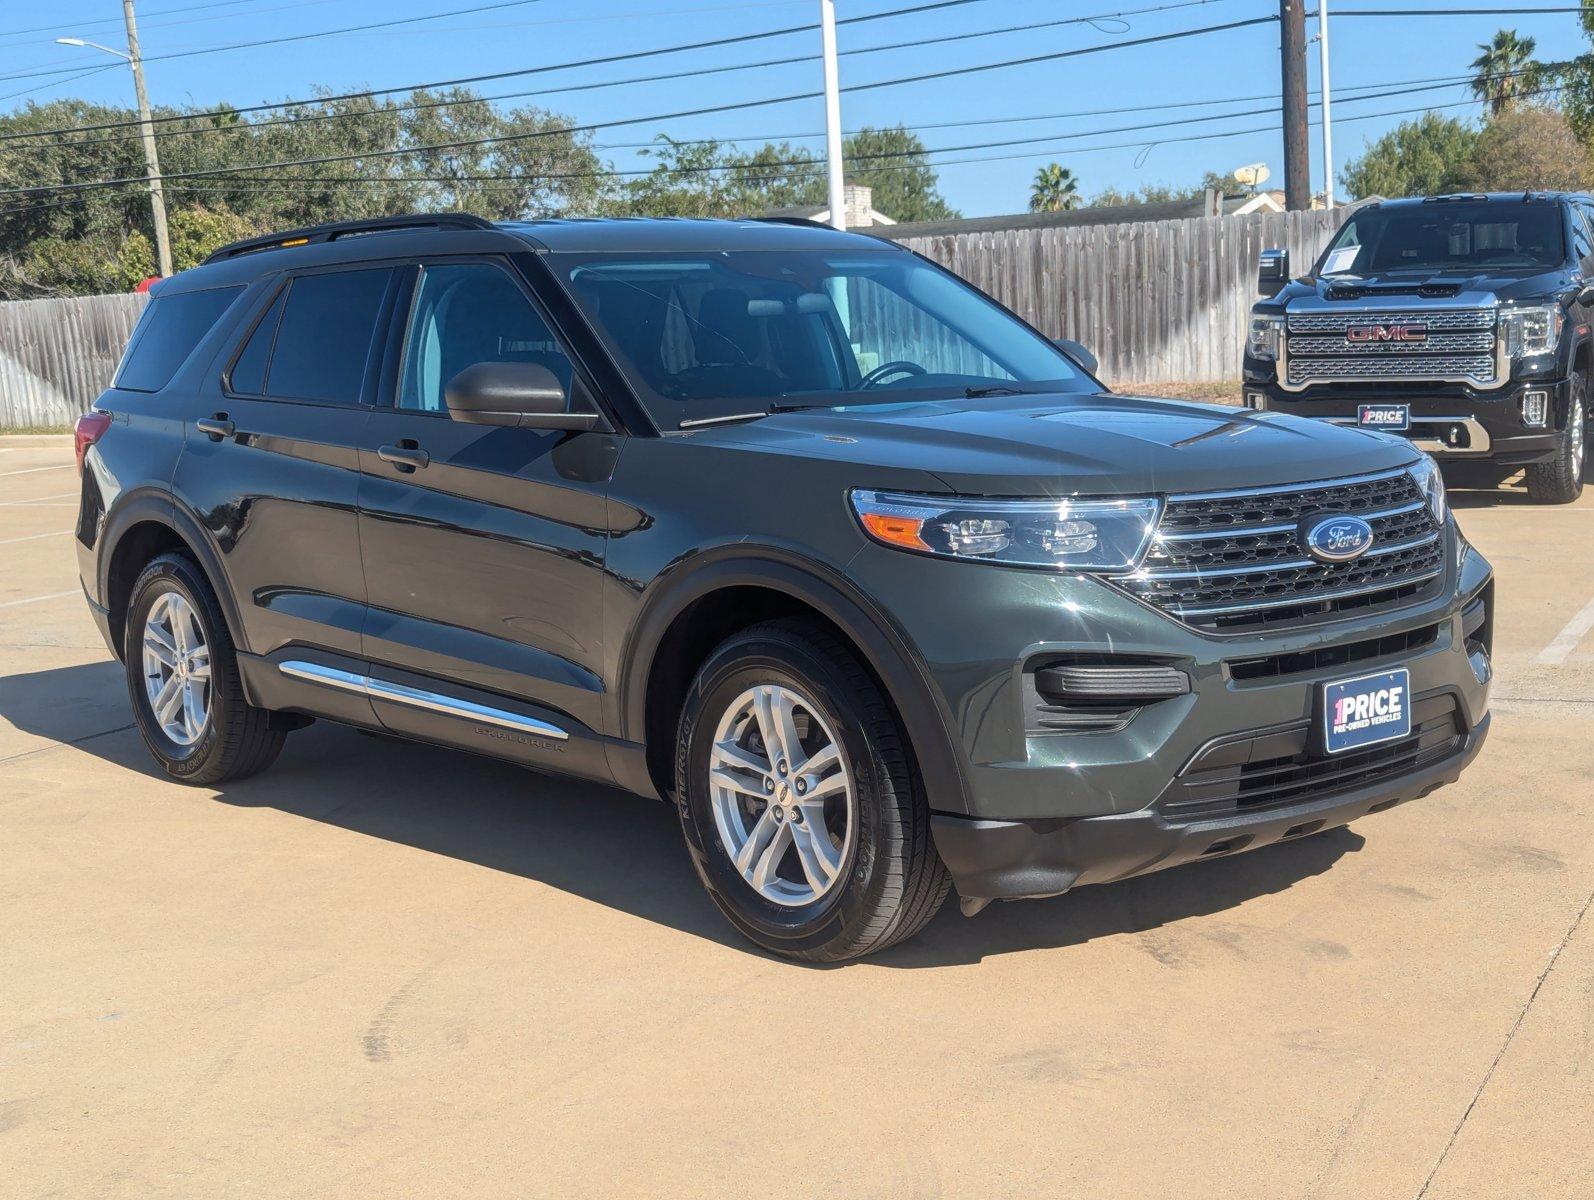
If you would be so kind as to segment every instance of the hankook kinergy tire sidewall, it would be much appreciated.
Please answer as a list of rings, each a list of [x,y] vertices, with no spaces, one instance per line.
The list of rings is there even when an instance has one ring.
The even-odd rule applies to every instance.
[[[694,864],[703,882],[726,917],[756,941],[777,942],[790,951],[802,951],[825,945],[855,926],[872,909],[872,893],[883,885],[877,867],[881,835],[881,805],[877,803],[883,766],[869,748],[857,708],[841,681],[819,661],[796,662],[790,646],[750,642],[730,648],[732,653],[711,662],[686,700],[681,734],[686,747],[684,776],[678,769],[676,787],[682,822]],[[714,729],[727,707],[746,690],[761,683],[791,686],[820,706],[840,741],[856,787],[855,828],[838,887],[808,906],[784,907],[765,899],[740,877],[723,844],[711,810],[707,778]]]

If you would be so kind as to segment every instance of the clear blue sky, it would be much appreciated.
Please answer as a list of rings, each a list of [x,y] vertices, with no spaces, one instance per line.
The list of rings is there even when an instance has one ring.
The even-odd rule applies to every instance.
[[[1278,25],[1270,23],[1212,35],[926,82],[842,94],[844,127],[904,122],[940,149],[942,192],[969,216],[1022,210],[1035,168],[1055,159],[1074,169],[1084,191],[1196,180],[1205,171],[1262,161],[1282,175],[1281,141],[1275,116],[1237,116],[1190,125],[1189,118],[1276,105],[1279,86]],[[488,5],[493,0],[242,0],[200,7],[205,0],[140,0],[141,39],[155,103],[243,104],[308,95],[316,86],[342,91],[406,85],[799,25],[817,20],[818,0],[542,0],[387,29],[161,60],[164,54]],[[979,36],[1002,27],[1148,8],[1178,0],[982,0],[927,13],[842,26],[842,52],[913,39],[951,37],[938,45],[843,56],[842,86],[1067,50],[1276,14],[1277,0],[1190,0],[1176,8],[1102,21]],[[1567,58],[1587,47],[1573,13],[1366,18],[1347,15],[1354,8],[1510,7],[1490,0],[1331,0],[1336,167],[1403,117],[1353,118],[1468,101],[1466,86],[1355,102],[1355,92],[1466,74],[1477,47],[1503,25],[1538,39],[1540,59]],[[536,90],[535,102],[585,121],[603,121],[806,91],[820,86],[817,29],[779,39],[483,85],[488,94]],[[0,97],[1,109],[73,94],[107,103],[130,103],[131,80],[121,67],[79,79],[21,76],[59,68],[87,70],[110,60],[94,51],[54,45],[53,37],[69,34],[124,47],[119,0],[64,0],[0,9],[0,77]],[[807,101],[598,132],[602,154],[623,169],[645,164],[630,147],[664,131],[678,137],[789,138],[822,149],[820,101]],[[558,92],[557,86],[809,55],[809,62],[584,92]],[[838,0],[842,19],[913,5],[917,0]],[[1220,101],[1209,107],[1111,114],[1106,109]],[[1025,145],[957,151],[952,147],[1031,138]],[[1196,142],[1191,136],[1261,127],[1262,131]],[[1322,184],[1316,127],[1312,139],[1314,187]],[[1317,87],[1316,44],[1309,47],[1311,86]],[[1476,103],[1444,110],[1476,118]],[[1534,6],[1571,0],[1526,0]]]

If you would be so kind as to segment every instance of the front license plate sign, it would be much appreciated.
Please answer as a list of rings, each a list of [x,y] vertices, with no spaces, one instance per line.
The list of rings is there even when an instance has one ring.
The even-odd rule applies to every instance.
[[[1409,670],[1402,668],[1325,685],[1323,715],[1326,752],[1335,754],[1409,736],[1411,729]]]
[[[1410,428],[1410,405],[1367,405],[1358,406],[1358,427],[1389,431],[1404,431]]]

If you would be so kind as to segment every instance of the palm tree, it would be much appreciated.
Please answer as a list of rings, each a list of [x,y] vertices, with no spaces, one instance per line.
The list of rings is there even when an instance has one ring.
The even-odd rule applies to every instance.
[[[1031,187],[1030,210],[1034,212],[1058,212],[1073,209],[1079,203],[1078,184],[1073,172],[1054,162],[1038,170]]]
[[[1473,95],[1489,107],[1491,115],[1498,116],[1509,110],[1522,95],[1535,90],[1541,66],[1531,60],[1536,48],[1536,39],[1519,37],[1515,30],[1500,29],[1489,44],[1479,44],[1480,54],[1471,64],[1476,73],[1472,83]]]

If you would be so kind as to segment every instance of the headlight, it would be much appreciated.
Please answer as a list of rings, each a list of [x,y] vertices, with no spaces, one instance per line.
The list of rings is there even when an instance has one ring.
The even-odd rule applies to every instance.
[[[1156,498],[1070,500],[1009,500],[949,497],[856,490],[851,493],[852,506],[868,536],[887,546],[944,557],[1066,570],[1117,572],[1136,566],[1155,532],[1160,504]]]
[[[1280,316],[1253,316],[1250,325],[1247,344],[1247,352],[1252,357],[1271,361],[1277,360],[1284,327],[1284,318]]]
[[[1444,483],[1439,467],[1432,458],[1425,456],[1408,470],[1422,491],[1429,508],[1436,522],[1443,527],[1447,512],[1447,502]]]
[[[1564,322],[1564,314],[1558,305],[1509,308],[1500,310],[1500,322],[1507,352],[1513,359],[1554,352],[1558,345]]]

